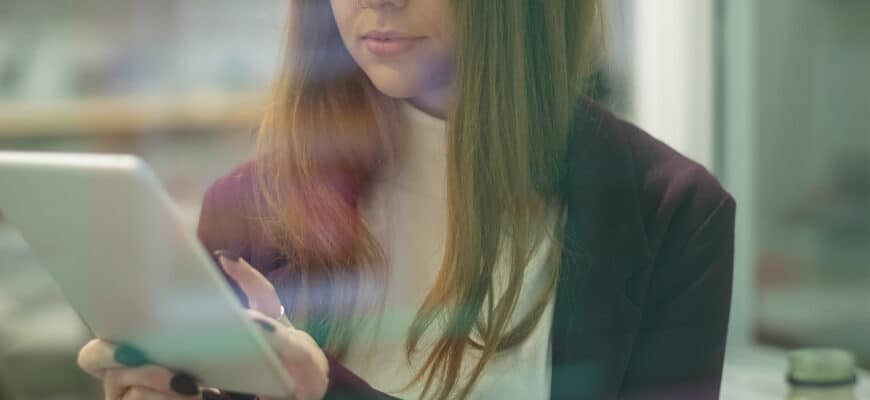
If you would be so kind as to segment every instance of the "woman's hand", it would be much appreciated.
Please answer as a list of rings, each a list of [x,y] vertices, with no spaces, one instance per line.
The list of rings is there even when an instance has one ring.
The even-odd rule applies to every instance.
[[[80,350],[78,357],[78,364],[86,372],[102,380],[106,400],[195,400],[215,398],[218,392],[212,389],[203,389],[188,375],[181,373],[174,373],[166,369],[152,365],[147,365],[147,360],[140,352],[128,346],[116,346],[98,339],[93,339]]]
[[[237,282],[248,298],[251,309],[247,311],[252,319],[264,332],[265,337],[296,384],[295,400],[320,400],[325,394],[328,383],[328,362],[325,355],[310,335],[303,331],[295,329],[283,315],[283,308],[274,288],[266,278],[244,260],[227,251],[220,251],[216,252],[223,270]],[[78,364],[83,370],[103,381],[105,400],[205,400],[222,398],[217,390],[200,387],[192,377],[150,364],[142,353],[129,346],[117,346],[95,338],[79,351]],[[262,400],[274,400],[262,396]]]
[[[219,250],[215,252],[224,271],[235,280],[248,299],[250,316],[265,332],[265,336],[296,385],[296,400],[320,400],[325,394],[328,383],[328,362],[325,355],[310,335],[293,327],[283,314],[284,310],[274,287],[263,275],[243,259],[229,251]]]

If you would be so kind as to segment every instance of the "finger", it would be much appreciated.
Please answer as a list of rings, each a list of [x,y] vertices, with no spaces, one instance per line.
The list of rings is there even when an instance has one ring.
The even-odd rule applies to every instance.
[[[114,400],[121,399],[130,388],[122,386],[118,383],[118,375],[121,370],[120,368],[118,369],[106,369],[103,378],[103,384],[105,400]]]
[[[171,398],[188,399],[194,399],[199,397],[200,389],[194,378],[189,375],[182,373],[176,373],[164,368],[152,365],[140,367],[120,369],[113,373],[113,383],[118,386],[123,387],[138,387],[143,388],[160,393]]]
[[[95,339],[88,342],[79,352],[77,359],[78,366],[88,373],[102,380],[105,370],[112,368],[135,367],[145,365],[148,361],[146,356],[140,350],[128,345],[123,345],[117,346],[103,340]]]
[[[215,253],[223,269],[232,279],[236,281],[241,289],[248,298],[250,308],[256,309],[268,315],[276,317],[280,316],[283,312],[283,308],[274,287],[268,279],[246,261],[234,253],[226,250],[217,250]]]
[[[135,387],[125,393],[121,400],[165,400],[165,396],[160,396],[159,394],[149,390],[143,388]]]
[[[126,393],[121,398],[121,400],[174,400],[175,397],[165,395],[159,392],[153,391],[146,388],[138,387],[133,387]]]
[[[281,326],[277,321],[255,310],[246,310],[249,315],[265,334],[264,336],[269,344],[282,359],[293,362],[305,360],[307,356],[306,348],[313,344],[296,334],[298,330]]]
[[[99,339],[93,339],[83,346],[80,350],[77,356],[77,363],[80,368],[87,373],[99,379],[103,379],[105,369],[121,367],[114,361],[113,356],[116,347]]]
[[[77,363],[80,368],[89,374],[98,378],[102,379],[106,369],[113,368],[120,368],[124,366],[117,362],[114,357],[117,347],[105,341],[98,339],[93,339],[80,349],[77,358]]]
[[[276,321],[250,309],[248,313],[264,332],[264,336],[277,355],[288,372],[294,379],[297,385],[297,392],[300,398],[322,398],[328,383],[328,362],[322,351],[310,335],[301,330],[280,326]]]
[[[278,319],[269,316],[255,309],[245,309],[246,312],[256,323],[258,319],[264,319],[269,321],[274,322],[281,326],[286,328],[295,329],[295,328],[290,320],[287,317],[283,315]]]

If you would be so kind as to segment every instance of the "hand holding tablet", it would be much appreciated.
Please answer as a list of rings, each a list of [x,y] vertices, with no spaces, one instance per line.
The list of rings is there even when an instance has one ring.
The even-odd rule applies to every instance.
[[[318,398],[325,388],[325,356],[307,334],[273,319],[281,317],[281,306],[270,283],[245,261],[224,253],[218,266],[184,220],[150,167],[138,157],[128,155],[19,152],[0,151],[0,212],[21,235],[97,340],[83,349],[81,361],[86,370],[101,378],[127,363],[158,366],[112,378],[125,388],[124,382],[140,382],[140,376],[158,393],[133,391],[130,396],[183,396],[201,386],[276,398]],[[246,310],[220,270],[238,280],[258,311]],[[138,350],[142,357],[130,357],[129,347]],[[120,345],[122,358],[117,357],[115,344]],[[190,379],[175,377],[183,371]],[[173,382],[181,392],[171,390]]]
[[[261,327],[267,340],[296,384],[296,400],[317,400],[323,398],[328,384],[328,363],[323,353],[310,335],[303,331],[295,329],[283,315],[283,308],[273,286],[266,278],[244,260],[230,252],[221,250],[217,252],[223,270],[237,282],[249,301],[251,319]],[[78,358],[80,367],[90,374],[103,380],[104,390],[107,398],[124,400],[139,395],[169,399],[207,399],[219,395],[217,390],[210,388],[200,388],[191,376],[184,373],[175,373],[167,369],[149,364],[145,355],[133,348],[125,346],[118,347],[96,338],[82,348]]]

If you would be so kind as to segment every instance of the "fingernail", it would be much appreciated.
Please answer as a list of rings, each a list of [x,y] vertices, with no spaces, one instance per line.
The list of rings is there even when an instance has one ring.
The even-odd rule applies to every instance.
[[[254,318],[253,321],[261,326],[261,328],[270,333],[274,332],[277,328],[271,323],[262,319]]]
[[[214,255],[218,257],[223,257],[229,260],[234,262],[238,262],[240,258],[238,254],[232,251],[223,249],[221,249],[213,252]]]
[[[147,364],[147,359],[143,353],[134,347],[127,345],[121,345],[114,351],[114,360],[120,364],[130,367],[138,367]]]
[[[192,377],[188,375],[184,374],[177,374],[170,380],[170,388],[177,393],[182,395],[189,396],[197,395],[199,392],[199,388]]]

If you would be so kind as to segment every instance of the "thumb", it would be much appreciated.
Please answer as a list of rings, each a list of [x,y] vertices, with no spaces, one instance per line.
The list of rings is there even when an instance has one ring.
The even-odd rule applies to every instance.
[[[225,273],[231,277],[237,283],[248,299],[250,308],[261,312],[276,319],[282,315],[284,311],[282,305],[274,287],[268,279],[246,261],[233,252],[226,250],[217,250],[214,253]]]

